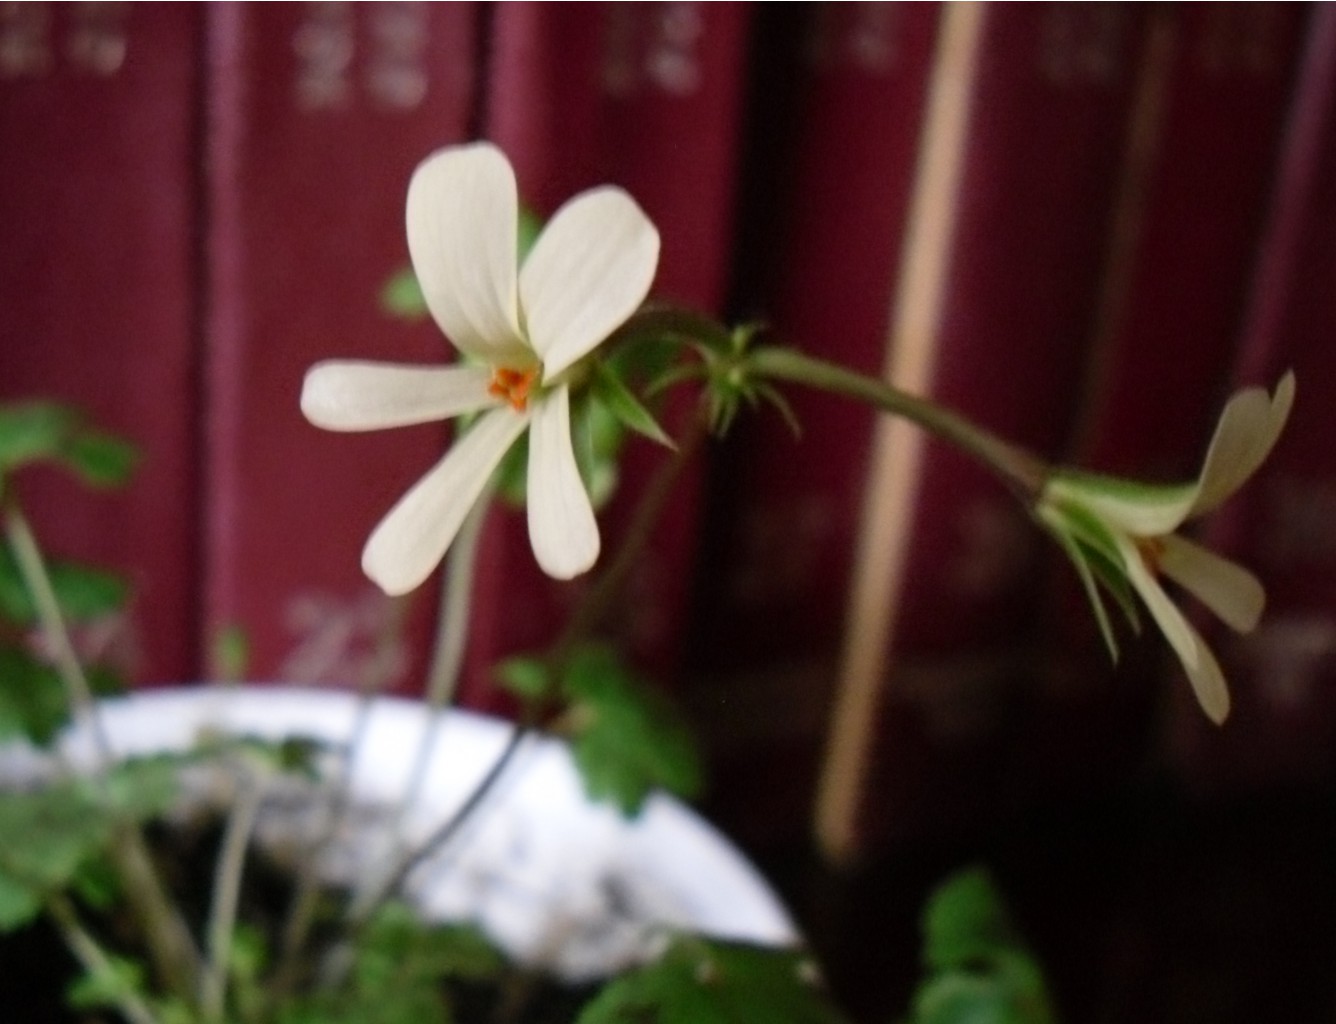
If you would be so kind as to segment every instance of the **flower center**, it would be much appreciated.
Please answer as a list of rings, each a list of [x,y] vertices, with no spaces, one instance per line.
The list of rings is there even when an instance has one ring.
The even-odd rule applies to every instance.
[[[1150,573],[1156,576],[1160,574],[1163,555],[1165,547],[1160,538],[1138,538],[1135,543],[1143,562]]]
[[[538,377],[540,368],[536,366],[526,370],[518,370],[506,367],[499,367],[494,370],[488,389],[489,394],[504,400],[517,412],[525,411],[533,385]]]

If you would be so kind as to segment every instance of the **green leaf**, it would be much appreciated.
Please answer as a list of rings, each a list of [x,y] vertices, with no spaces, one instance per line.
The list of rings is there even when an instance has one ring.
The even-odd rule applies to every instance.
[[[0,476],[33,462],[59,460],[68,438],[78,428],[82,418],[80,413],[73,407],[47,401],[33,401],[0,405]]]
[[[249,636],[244,627],[236,624],[222,626],[214,635],[209,660],[215,681],[228,683],[241,681],[245,679],[250,659],[251,649]]]
[[[576,1024],[845,1024],[846,1020],[817,982],[814,967],[804,954],[791,950],[771,949],[688,938],[677,940],[658,961],[611,981],[582,1011]]]
[[[1036,1020],[1017,999],[1017,994],[1001,978],[962,971],[950,971],[933,978],[922,986],[915,996],[914,1024],[1031,1024]]]
[[[38,917],[42,911],[42,899],[38,891],[31,886],[24,884],[0,870],[0,933],[16,930],[25,926]]]
[[[22,836],[22,842],[11,841],[0,844],[0,889],[7,890],[12,920],[14,908],[23,909],[21,890],[40,905],[47,892],[71,886],[82,867],[104,848],[111,833],[112,823],[108,811],[95,800],[83,782],[77,780],[46,787],[39,791],[24,793],[0,793],[0,836]]]
[[[103,970],[90,971],[75,979],[67,989],[66,998],[70,1006],[77,1009],[115,1008],[123,1003],[126,997],[140,995],[146,990],[146,976],[142,965],[130,959],[113,955]]]
[[[542,700],[552,695],[554,684],[549,668],[543,660],[537,658],[515,657],[502,662],[493,668],[493,675],[501,687],[524,700]]]
[[[1053,1024],[1054,1017],[1042,970],[1016,929],[989,872],[981,867],[959,871],[938,888],[925,908],[923,960],[930,974],[920,983],[913,1002],[912,1024]]]
[[[109,571],[66,560],[51,560],[47,565],[47,571],[62,614],[71,622],[83,622],[113,613],[125,606],[129,593],[129,586],[122,577]],[[0,615],[18,625],[29,626],[38,622],[36,607],[11,549],[4,544],[0,549]]]
[[[25,739],[40,747],[48,746],[70,719],[65,687],[58,673],[49,666],[41,663],[19,648],[0,647],[0,710],[0,740]]]
[[[636,815],[651,791],[659,787],[689,799],[700,788],[701,772],[698,750],[686,725],[664,697],[631,675],[608,647],[592,646],[576,651],[563,672],[563,687],[571,705],[570,718],[575,724],[571,740],[575,761],[591,798],[613,801],[627,817]]]
[[[412,268],[407,266],[398,271],[387,280],[380,291],[379,300],[382,309],[391,315],[410,320],[418,320],[429,316],[429,311],[419,283]]]
[[[198,756],[191,751],[179,752],[168,752],[132,758],[117,763],[106,770],[104,793],[111,805],[124,816],[140,821],[144,821],[163,815],[176,804],[179,790],[179,777],[182,768],[198,760]]]
[[[340,992],[320,992],[293,1000],[279,1017],[281,1024],[364,1024],[370,1020],[382,1024],[447,1024],[452,1018],[441,987],[444,979],[491,980],[501,975],[505,959],[477,928],[458,925],[426,925],[402,904],[391,904],[382,909],[359,942],[348,985]]]
[[[128,482],[140,460],[137,447],[123,439],[101,431],[87,430],[70,436],[61,460],[91,485],[99,487],[118,487]]]
[[[128,442],[88,425],[82,412],[71,406],[45,400],[0,405],[0,477],[32,463],[48,462],[65,466],[93,486],[110,486],[123,483],[132,471],[137,458],[135,447]]]
[[[1011,924],[1008,913],[988,871],[981,867],[958,872],[935,891],[926,908],[924,916],[924,961],[929,967],[939,969],[966,966],[1015,947],[1019,940]]]
[[[627,428],[669,448],[676,447],[649,411],[636,397],[607,363],[597,363],[592,382],[592,389],[596,400],[605,406],[619,422]]]

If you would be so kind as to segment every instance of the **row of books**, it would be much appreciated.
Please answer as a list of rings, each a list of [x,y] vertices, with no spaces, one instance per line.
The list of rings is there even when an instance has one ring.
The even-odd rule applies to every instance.
[[[335,437],[307,425],[296,404],[305,368],[330,356],[438,363],[450,352],[434,325],[387,315],[378,293],[407,261],[401,206],[411,168],[437,146],[487,136],[509,153],[526,200],[545,215],[579,189],[610,180],[629,188],[662,230],[658,296],[765,323],[779,339],[935,397],[1047,457],[1141,477],[1190,478],[1227,391],[1297,370],[1300,402],[1283,447],[1240,504],[1211,524],[1212,539],[1259,570],[1274,599],[1263,629],[1223,650],[1237,708],[1223,731],[1202,724],[1151,636],[1111,669],[1073,581],[1007,491],[956,452],[846,402],[795,389],[800,439],[776,416],[752,416],[678,487],[611,627],[641,666],[683,696],[715,755],[717,812],[738,833],[759,837],[816,823],[828,851],[849,858],[895,835],[960,828],[1020,801],[1107,783],[1168,750],[1184,776],[1206,786],[1331,776],[1336,709],[1329,685],[1336,618],[1326,521],[1324,328],[1332,326],[1336,15],[1300,4],[384,4],[22,5],[0,10],[0,399],[45,393],[74,400],[145,447],[144,467],[128,494],[75,499],[66,480],[37,476],[25,485],[50,547],[130,570],[137,588],[130,616],[100,641],[145,684],[205,678],[232,670],[225,639],[246,636],[245,678],[412,690],[429,658],[436,594],[387,599],[360,575],[357,552],[380,515],[440,455],[443,426]],[[472,706],[496,707],[486,666],[549,639],[582,588],[546,582],[530,556],[521,516],[496,511],[481,540],[463,695]],[[610,551],[664,457],[648,443],[632,447],[603,527]]]

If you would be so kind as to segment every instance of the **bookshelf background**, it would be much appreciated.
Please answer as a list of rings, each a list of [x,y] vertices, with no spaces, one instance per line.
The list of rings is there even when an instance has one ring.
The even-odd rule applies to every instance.
[[[995,485],[952,453],[815,395],[794,395],[804,437],[765,413],[743,424],[679,491],[615,629],[646,671],[685,703],[713,768],[705,811],[775,874],[859,1019],[891,1020],[913,981],[917,905],[934,880],[972,857],[992,862],[1053,967],[1066,1020],[1336,1019],[1336,563],[1333,362],[1336,304],[1336,9],[1292,3],[967,5],[909,4],[23,4],[0,7],[0,400],[45,393],[78,401],[146,447],[145,469],[130,492],[82,514],[57,479],[34,480],[31,500],[54,548],[126,571],[137,586],[132,614],[94,638],[146,686],[216,676],[218,638],[237,626],[252,640],[243,678],[413,690],[436,593],[388,602],[360,577],[355,559],[366,532],[443,441],[432,429],[334,440],[296,414],[301,372],[320,356],[437,360],[448,351],[430,325],[386,316],[377,293],[407,260],[400,213],[409,169],[435,146],[490,137],[510,150],[529,199],[543,212],[587,185],[615,180],[641,198],[666,239],[659,293],[735,319],[761,318],[796,345],[913,383],[1048,456],[1149,478],[1190,476],[1227,392],[1297,371],[1296,417],[1263,476],[1206,528],[1214,544],[1257,567],[1274,601],[1258,633],[1221,647],[1237,706],[1223,730],[1203,722],[1157,636],[1130,643],[1122,665],[1110,666],[1066,568]],[[535,574],[510,516],[488,523],[465,695],[474,706],[498,707],[484,670],[491,657],[541,642],[571,600]],[[613,536],[659,455],[648,447],[630,453],[626,492],[608,513]]]

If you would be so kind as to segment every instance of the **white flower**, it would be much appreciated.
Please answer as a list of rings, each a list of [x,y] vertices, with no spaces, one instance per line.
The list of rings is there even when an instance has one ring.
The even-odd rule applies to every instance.
[[[427,422],[477,412],[483,414],[435,467],[405,494],[374,530],[362,554],[363,570],[388,594],[402,594],[420,585],[437,565],[507,451],[527,429],[530,433],[527,479],[529,535],[538,564],[551,576],[566,580],[591,568],[601,546],[591,504],[577,469],[569,426],[571,369],[635,311],[647,294],[657,266],[659,241],[656,229],[636,203],[622,190],[607,186],[578,195],[555,213],[520,269],[517,254],[518,199],[514,174],[504,155],[492,145],[481,143],[439,150],[416,168],[407,193],[407,234],[412,263],[433,319],[470,362],[441,368],[332,360],[316,365],[307,374],[300,404],[310,422],[331,430],[358,431]]]
[[[1035,511],[1042,522],[1060,541],[1078,569],[1110,647],[1113,641],[1096,586],[1096,579],[1122,600],[1128,583],[1140,598],[1184,666],[1201,707],[1214,722],[1222,722],[1229,713],[1230,698],[1219,664],[1203,639],[1163,589],[1159,577],[1166,576],[1195,596],[1236,632],[1248,632],[1257,624],[1266,599],[1260,582],[1245,569],[1174,532],[1187,521],[1211,512],[1243,485],[1264,461],[1281,433],[1293,403],[1295,384],[1292,372],[1281,380],[1272,396],[1261,388],[1249,388],[1234,395],[1224,409],[1196,482],[1175,486],[1152,486],[1119,479],[1074,473],[1055,474],[1046,485]]]

